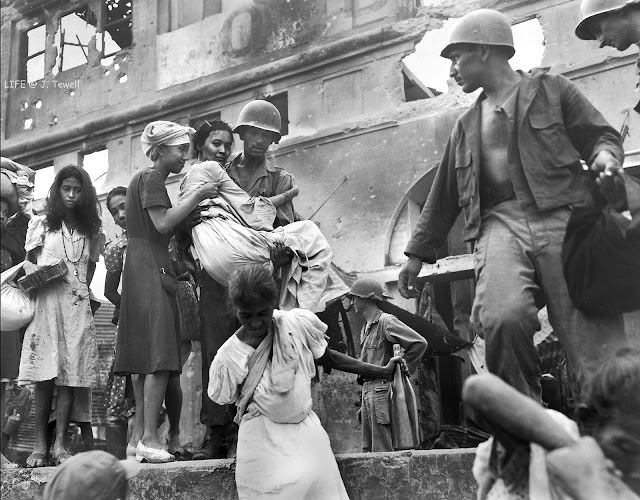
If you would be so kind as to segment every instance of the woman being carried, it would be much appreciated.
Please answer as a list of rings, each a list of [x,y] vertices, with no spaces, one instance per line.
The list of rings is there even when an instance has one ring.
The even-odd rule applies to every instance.
[[[282,280],[279,307],[285,309],[300,307],[314,311],[322,311],[325,305],[322,301],[322,295],[326,288],[332,254],[329,244],[316,225],[310,221],[299,221],[273,229],[276,212],[276,204],[298,193],[284,193],[271,198],[251,197],[234,182],[217,162],[207,161],[193,164],[180,185],[180,199],[184,198],[204,183],[213,182],[219,186],[218,197],[204,201],[208,208],[202,212],[203,221],[192,229],[192,239],[196,257],[207,272],[213,279],[226,286],[232,273],[243,266],[251,264],[269,264],[270,252],[275,246],[283,244],[293,250],[293,259]]]

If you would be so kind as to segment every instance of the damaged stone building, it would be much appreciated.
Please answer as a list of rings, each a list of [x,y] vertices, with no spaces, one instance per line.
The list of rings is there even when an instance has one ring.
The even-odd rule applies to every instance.
[[[194,126],[217,117],[233,125],[243,105],[253,98],[267,98],[282,112],[283,140],[271,150],[276,163],[294,175],[301,192],[294,205],[302,217],[314,220],[332,245],[335,264],[348,273],[373,276],[385,282],[399,305],[414,307],[395,294],[399,265],[404,261],[403,250],[432,181],[437,164],[456,117],[475,97],[462,94],[451,81],[440,89],[426,84],[406,59],[425,35],[442,29],[448,22],[479,6],[503,11],[515,25],[535,20],[541,34],[541,64],[572,78],[617,129],[636,100],[634,51],[594,50],[597,44],[578,41],[573,32],[578,13],[578,0],[167,0],[2,0],[1,66],[2,90],[2,155],[37,169],[41,199],[51,181],[53,172],[69,163],[85,165],[96,183],[101,201],[112,186],[127,185],[133,173],[149,164],[140,147],[140,134],[148,121],[164,119]],[[332,374],[324,380],[318,414],[333,412],[341,417],[323,421],[338,452],[358,451],[360,438],[354,420],[359,391],[352,379]],[[436,308],[450,327],[465,338],[473,288],[470,281],[443,282],[435,285]],[[634,112],[628,118],[631,133],[625,144],[630,170],[640,163],[640,121]],[[443,359],[444,390],[458,390],[461,369],[458,361]],[[440,257],[469,252],[458,223]],[[109,238],[116,236],[116,228],[105,209],[104,225]],[[197,396],[193,396],[185,413],[197,422]],[[181,174],[168,178],[169,193],[175,197]],[[456,405],[442,409],[447,421],[457,421]],[[200,375],[197,366],[183,375],[192,386]],[[443,46],[425,46],[422,53],[437,56]],[[189,429],[196,442],[198,437],[195,422]],[[429,77],[431,67],[420,70]],[[233,150],[241,150],[238,137]]]

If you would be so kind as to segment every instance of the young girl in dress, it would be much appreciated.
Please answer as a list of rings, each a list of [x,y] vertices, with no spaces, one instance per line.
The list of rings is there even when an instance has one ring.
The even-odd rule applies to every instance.
[[[91,309],[89,288],[104,241],[98,200],[89,176],[84,169],[71,165],[58,171],[48,195],[46,215],[32,217],[29,223],[25,246],[29,263],[24,266],[28,275],[40,267],[64,261],[69,271],[61,278],[48,284],[40,279],[35,294],[36,304],[34,317],[25,334],[19,372],[19,384],[35,383],[35,442],[33,452],[27,459],[27,467],[38,467],[46,464],[48,451],[47,428],[54,387],[57,387],[56,435],[52,453],[53,463],[58,464],[69,458],[65,441],[74,394],[84,388],[90,388],[95,382],[98,355],[95,328]]]

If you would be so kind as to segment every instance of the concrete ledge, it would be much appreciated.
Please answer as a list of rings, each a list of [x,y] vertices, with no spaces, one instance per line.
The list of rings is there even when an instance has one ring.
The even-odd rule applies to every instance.
[[[471,472],[475,449],[459,449],[454,450],[410,451],[402,452],[338,455],[337,460],[348,494],[352,500],[391,499],[397,500],[424,499],[437,500],[441,499],[474,500],[476,488]],[[220,499],[237,499],[234,479],[235,460],[208,460],[144,466],[140,474],[133,479],[130,486],[130,499],[166,500],[215,498]],[[41,498],[46,484],[54,472],[54,468],[20,469],[2,471],[1,495],[2,500],[36,500]]]

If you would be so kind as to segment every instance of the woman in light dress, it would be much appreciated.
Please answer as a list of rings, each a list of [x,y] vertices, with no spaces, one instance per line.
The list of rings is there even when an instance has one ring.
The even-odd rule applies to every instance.
[[[47,430],[54,389],[57,389],[56,420],[56,435],[51,458],[56,465],[70,458],[65,441],[74,395],[87,390],[95,383],[98,356],[95,328],[91,309],[89,288],[104,242],[99,205],[95,190],[86,171],[80,167],[69,165],[58,172],[49,191],[46,215],[32,217],[29,223],[25,246],[29,263],[24,266],[28,275],[40,267],[64,261],[69,271],[60,279],[46,285],[42,279],[37,279],[39,286],[35,292],[36,304],[34,318],[25,332],[18,379],[20,384],[35,383],[35,442],[33,451],[26,461],[28,468],[46,465],[48,454]]]
[[[329,438],[312,408],[311,380],[315,374],[315,360],[337,369],[369,376],[390,377],[400,357],[393,357],[385,367],[365,363],[328,348],[324,333],[328,328],[312,312],[303,309],[275,310],[278,295],[274,280],[266,266],[254,265],[238,269],[229,280],[229,299],[242,326],[222,346],[211,364],[208,391],[209,397],[218,404],[236,403],[238,409],[235,420],[239,425],[236,471],[236,481],[239,499],[266,498],[330,500],[348,498],[330,444]]]

